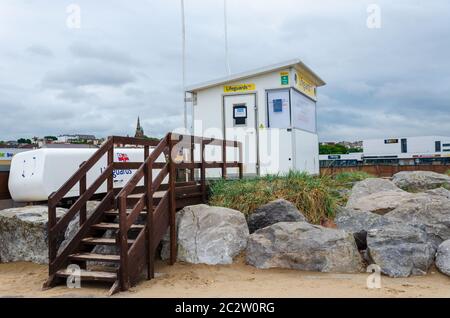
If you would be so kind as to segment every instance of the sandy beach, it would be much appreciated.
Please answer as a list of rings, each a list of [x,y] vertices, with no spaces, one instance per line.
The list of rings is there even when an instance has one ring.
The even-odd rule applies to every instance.
[[[158,262],[156,270],[157,278],[151,281],[142,281],[128,292],[118,293],[112,297],[450,297],[450,278],[432,269],[427,276],[420,276],[394,279],[382,276],[382,289],[367,289],[366,284],[367,274],[349,274],[321,273],[279,269],[260,270],[248,265],[240,258],[234,264],[218,266],[196,265],[178,263],[173,266],[169,266],[163,262]],[[81,289],[69,289],[64,286],[58,286],[52,289],[44,291],[40,288],[47,277],[47,266],[21,262],[17,263],[0,264],[0,297],[106,297],[108,292],[107,285],[90,284],[84,283]]]

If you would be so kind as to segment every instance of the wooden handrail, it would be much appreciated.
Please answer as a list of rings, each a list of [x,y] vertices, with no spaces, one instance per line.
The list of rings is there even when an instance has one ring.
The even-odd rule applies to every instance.
[[[193,198],[201,190],[203,200],[206,200],[206,168],[222,168],[222,177],[226,178],[226,168],[239,168],[239,176],[242,177],[242,144],[238,142],[169,133],[159,141],[127,137],[112,136],[86,161],[80,165],[79,169],[56,191],[49,196],[48,207],[49,281],[68,261],[68,256],[79,250],[82,239],[88,235],[93,225],[101,221],[105,211],[118,208],[119,226],[117,241],[120,252],[119,283],[123,290],[128,289],[135,279],[143,260],[143,255],[147,256],[148,277],[152,279],[154,272],[153,258],[156,247],[166,230],[170,226],[170,263],[174,263],[176,258],[175,212],[177,207],[176,196],[176,169],[190,169],[189,180],[194,183],[189,186],[198,191],[192,194]],[[137,145],[144,150],[144,162],[114,162],[114,145],[128,145]],[[56,208],[59,202],[79,183],[79,196],[62,218],[56,220]],[[80,227],[74,236],[58,254],[60,233],[64,231],[77,214],[80,216]],[[128,169],[137,170],[121,190],[113,188],[113,173],[114,169]],[[145,207],[147,211],[147,220],[144,227],[130,246],[129,244],[128,233]],[[184,150],[184,141],[189,141],[191,162],[174,162],[174,147],[182,141]],[[90,216],[86,215],[86,204],[106,181],[106,194]],[[222,146],[222,161],[209,163],[205,161],[204,150],[207,145]],[[107,158],[106,168],[88,187],[87,182],[87,174],[106,154]],[[239,161],[226,162],[226,147],[239,148]],[[128,214],[128,195],[141,193],[145,191]],[[166,191],[162,198],[153,206],[153,194],[162,188]],[[195,162],[194,148],[198,143],[201,147],[201,155],[200,162]],[[193,169],[200,169],[200,185],[195,184]],[[162,154],[166,158],[166,162],[155,162]],[[153,179],[153,169],[160,170]],[[168,175],[169,180],[168,184],[162,184]],[[144,186],[137,186],[144,177]],[[148,150],[153,147],[152,153]],[[186,193],[183,198],[189,197]]]

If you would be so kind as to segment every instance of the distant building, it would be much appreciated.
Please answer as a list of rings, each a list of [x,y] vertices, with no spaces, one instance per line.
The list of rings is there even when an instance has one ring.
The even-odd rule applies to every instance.
[[[140,124],[140,118],[138,117],[137,121],[137,125],[135,133],[135,138],[141,138],[145,137],[144,131]]]
[[[83,142],[89,142],[93,143],[96,139],[97,138],[93,135],[81,134],[67,134],[63,135],[59,135],[57,141],[59,143],[64,143]]]
[[[419,136],[415,137],[394,137],[371,139],[363,140],[363,153],[323,155],[320,156],[320,163],[321,167],[336,166],[350,166],[368,164],[409,165],[432,164],[450,164],[450,137],[442,136]]]

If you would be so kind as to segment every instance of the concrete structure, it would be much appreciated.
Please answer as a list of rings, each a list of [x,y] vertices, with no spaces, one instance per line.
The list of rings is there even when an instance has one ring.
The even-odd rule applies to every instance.
[[[444,154],[446,153],[450,155],[450,137],[440,136],[418,136],[416,137],[400,137],[376,139],[368,139],[363,141],[364,156],[378,156],[398,154]]]
[[[243,147],[244,175],[259,175],[285,173],[291,170],[305,171],[311,173],[319,173],[319,168],[316,106],[317,96],[316,88],[325,85],[324,81],[298,59],[285,62],[187,87],[186,92],[193,107],[193,135],[242,141]],[[206,149],[207,160],[221,160],[221,147],[210,147],[210,150]],[[226,156],[229,161],[237,158],[238,154],[228,149]]]
[[[64,143],[69,143],[75,141],[92,141],[96,140],[96,137],[94,135],[78,134],[69,134],[65,135],[59,135],[57,141],[57,142]]]
[[[320,164],[322,167],[329,166],[351,166],[359,164],[394,164],[405,165],[428,164],[450,164],[450,137],[440,136],[418,136],[414,137],[395,137],[371,139],[363,140],[363,153],[355,154],[320,155]]]

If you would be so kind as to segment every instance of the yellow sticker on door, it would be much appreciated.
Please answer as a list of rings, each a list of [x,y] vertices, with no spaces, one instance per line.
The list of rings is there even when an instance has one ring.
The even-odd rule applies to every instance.
[[[253,91],[256,89],[256,85],[253,83],[242,83],[244,84],[230,85],[225,85],[224,88],[224,92],[227,93],[232,93],[249,91]]]

